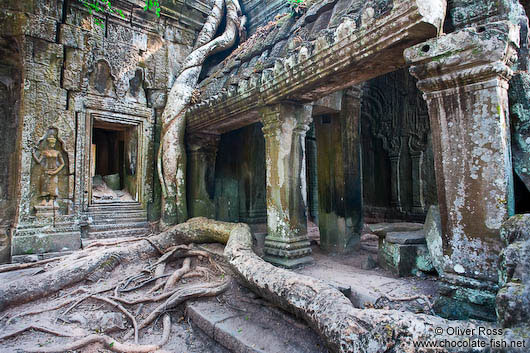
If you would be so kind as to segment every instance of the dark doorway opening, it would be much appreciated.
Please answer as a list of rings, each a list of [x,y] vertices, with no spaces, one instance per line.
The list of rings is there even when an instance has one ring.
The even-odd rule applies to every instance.
[[[133,125],[113,123],[95,119],[93,125],[91,155],[92,195],[92,202],[134,202],[138,201],[138,180],[137,176],[138,154],[138,137],[137,126]]]

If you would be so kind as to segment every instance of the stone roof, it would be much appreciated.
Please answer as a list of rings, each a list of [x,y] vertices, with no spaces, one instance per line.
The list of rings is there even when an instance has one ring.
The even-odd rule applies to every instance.
[[[188,132],[213,127],[219,131],[228,131],[237,126],[243,126],[255,120],[256,116],[234,116],[248,113],[260,106],[281,100],[312,101],[337,90],[396,69],[405,65],[402,53],[405,48],[437,35],[445,14],[445,1],[439,0],[420,1],[380,0],[317,0],[299,19],[288,14],[277,15],[275,20],[260,28],[245,42],[240,45],[230,56],[207,72],[207,77],[199,84],[200,100],[188,112]],[[222,123],[214,122],[211,118],[229,120],[226,129]],[[227,109],[226,104],[241,101],[238,105]],[[353,68],[354,61],[359,65],[362,61],[366,66]]]

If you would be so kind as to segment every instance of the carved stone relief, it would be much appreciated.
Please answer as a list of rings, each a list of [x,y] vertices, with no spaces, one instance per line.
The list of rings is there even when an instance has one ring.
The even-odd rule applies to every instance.
[[[90,74],[89,78],[90,88],[90,92],[95,94],[113,97],[116,97],[114,81],[109,64],[103,60],[99,60],[94,66],[93,70]]]
[[[436,194],[432,153],[429,142],[430,131],[427,107],[415,84],[415,80],[405,71],[401,70],[377,78],[366,83],[363,90],[362,114],[363,142],[363,162],[365,193],[368,208],[374,206],[382,211],[381,217],[402,218],[409,214],[420,216],[424,215],[428,204],[436,203],[432,196]],[[388,186],[378,185],[386,182]],[[394,211],[387,212],[390,208]]]
[[[69,191],[68,164],[68,156],[64,149],[64,144],[58,135],[58,129],[54,127],[50,127],[46,133],[35,145],[32,152],[33,160],[31,189],[34,196],[33,202],[35,213],[37,217],[52,217],[56,215],[68,213],[64,205],[61,208],[61,200],[67,199]]]

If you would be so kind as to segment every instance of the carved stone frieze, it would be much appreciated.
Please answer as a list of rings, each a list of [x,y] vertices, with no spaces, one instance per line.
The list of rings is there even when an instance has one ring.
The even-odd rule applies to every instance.
[[[427,109],[420,92],[416,87],[416,82],[404,69],[364,83],[362,106],[363,125],[367,127],[372,138],[379,140],[390,168],[390,189],[388,193],[390,197],[389,203],[398,213],[412,212],[420,215],[425,213],[425,188],[429,188],[425,179],[434,173],[425,173],[433,168],[428,164],[423,163],[424,155],[427,151],[430,131]],[[364,154],[376,153],[377,146],[364,146],[369,149]],[[364,182],[369,183],[375,182],[369,176]],[[367,192],[372,192],[373,187],[368,186]],[[368,194],[368,200],[377,196]],[[376,172],[383,175],[384,171],[378,169]]]

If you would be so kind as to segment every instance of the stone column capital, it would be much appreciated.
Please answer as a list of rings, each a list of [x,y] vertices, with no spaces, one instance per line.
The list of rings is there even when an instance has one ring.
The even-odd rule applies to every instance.
[[[296,132],[305,134],[309,130],[309,126],[312,121],[312,110],[313,108],[311,104],[302,104],[295,102],[282,102],[272,105],[268,105],[260,109],[261,120],[263,124],[263,131],[265,138],[276,136],[283,130],[287,128],[291,128]]]
[[[355,85],[343,90],[344,91],[344,96],[353,98],[360,99],[362,95],[362,90],[361,85]]]
[[[486,82],[495,79],[507,82],[514,73],[509,66],[512,61],[516,59],[516,49],[519,44],[519,34],[518,27],[506,21],[502,21],[463,29],[459,31],[421,43],[405,50],[404,55],[407,63],[411,65],[410,73],[419,79],[418,88],[428,95],[448,89]]]
[[[187,147],[189,152],[211,152],[215,153],[217,151],[217,147],[220,139],[220,136],[216,134],[204,133],[192,133],[194,134],[187,135],[186,138]]]

